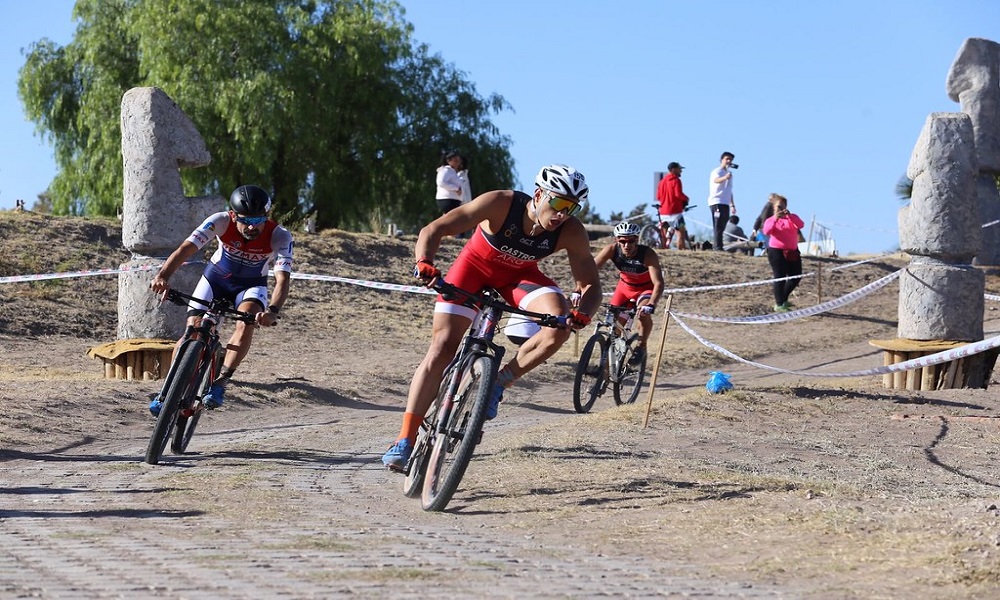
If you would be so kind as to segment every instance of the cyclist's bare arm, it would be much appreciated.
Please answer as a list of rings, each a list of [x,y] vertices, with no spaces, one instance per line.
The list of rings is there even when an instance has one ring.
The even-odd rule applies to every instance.
[[[491,234],[499,229],[507,215],[513,198],[513,191],[506,190],[487,192],[439,217],[421,229],[415,248],[415,261],[425,258],[432,262],[440,246],[440,242],[445,236],[461,234],[475,227],[484,221],[488,221],[487,229]]]
[[[289,272],[281,270],[274,270],[275,286],[272,292],[267,310],[257,313],[256,318],[256,324],[263,326],[272,326],[277,324],[278,314],[271,312],[271,308],[280,309],[284,304],[288,296],[291,278]]]
[[[167,259],[163,264],[157,274],[153,279],[150,284],[151,289],[158,293],[163,293],[169,290],[168,280],[176,271],[180,266],[197,253],[199,249],[196,245],[189,241],[184,241]]]
[[[614,254],[616,242],[613,242],[601,249],[595,257],[595,263],[597,268],[600,269],[607,261],[611,259]]]
[[[651,303],[656,304],[662,295],[664,288],[664,282],[661,265],[658,257],[655,252],[646,252],[645,263],[648,269],[653,285]]]
[[[575,282],[575,286],[582,294],[579,311],[589,316],[593,316],[601,305],[601,288],[599,275],[596,263],[590,251],[588,234],[582,223],[574,218],[570,218],[563,226],[558,245],[565,249],[568,256],[570,268]]]

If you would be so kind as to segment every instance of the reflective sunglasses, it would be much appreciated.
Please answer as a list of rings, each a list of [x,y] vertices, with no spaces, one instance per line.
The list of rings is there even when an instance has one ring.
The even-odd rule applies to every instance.
[[[639,241],[637,237],[619,237],[617,239],[618,243],[622,245],[635,244]]]
[[[251,217],[247,216],[236,216],[236,221],[242,224],[253,226],[261,225],[267,220],[267,216],[255,216]]]
[[[548,203],[551,208],[556,211],[565,213],[568,217],[573,216],[578,213],[583,209],[582,205],[572,200],[554,195],[550,192],[547,192],[548,196]]]

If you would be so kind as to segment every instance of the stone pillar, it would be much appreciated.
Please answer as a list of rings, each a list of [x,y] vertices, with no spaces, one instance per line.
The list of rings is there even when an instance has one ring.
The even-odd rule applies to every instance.
[[[118,322],[118,338],[178,338],[184,331],[185,308],[168,303],[160,304],[149,289],[149,283],[164,260],[205,217],[225,207],[225,199],[220,196],[184,197],[179,169],[208,165],[212,157],[193,123],[161,89],[147,87],[131,89],[123,95],[121,107],[121,119],[124,190],[122,222],[123,246],[132,252],[132,258],[123,268],[153,265],[153,270],[128,271],[119,275]],[[171,285],[188,293],[193,289],[205,264],[194,262],[182,266],[171,279]]]
[[[971,117],[974,134],[974,145],[978,167],[976,190],[983,225],[1000,219],[1000,192],[997,188],[994,175],[1000,174],[1000,44],[982,38],[968,38],[962,45],[950,69],[946,83],[946,89],[950,99],[960,103],[962,112]],[[982,246],[975,260],[976,264],[994,266],[1000,266],[1000,224],[984,228]]]
[[[906,173],[913,182],[911,202],[899,212],[900,248],[913,257],[900,279],[898,337],[920,340],[978,341],[983,339],[985,275],[970,264],[981,248],[981,225],[980,206],[976,196],[977,165],[972,120],[969,115],[962,113],[933,113],[928,118],[913,151]]]

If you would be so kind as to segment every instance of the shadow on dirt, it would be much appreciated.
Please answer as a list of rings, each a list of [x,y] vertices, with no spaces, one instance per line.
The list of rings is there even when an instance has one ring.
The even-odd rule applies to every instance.
[[[4,519],[25,518],[58,518],[77,519],[100,518],[133,518],[137,519],[158,518],[186,518],[202,516],[206,513],[202,511],[127,509],[125,510],[100,510],[78,511],[30,511],[26,510],[0,511],[0,518]]]

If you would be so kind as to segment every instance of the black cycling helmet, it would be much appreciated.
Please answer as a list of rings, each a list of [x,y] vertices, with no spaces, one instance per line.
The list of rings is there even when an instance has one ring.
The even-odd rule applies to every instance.
[[[233,211],[238,214],[244,216],[263,216],[267,214],[271,207],[271,200],[266,191],[259,187],[254,185],[242,185],[235,189],[230,196],[230,205]]]

